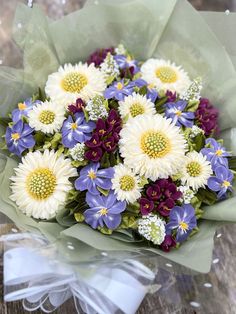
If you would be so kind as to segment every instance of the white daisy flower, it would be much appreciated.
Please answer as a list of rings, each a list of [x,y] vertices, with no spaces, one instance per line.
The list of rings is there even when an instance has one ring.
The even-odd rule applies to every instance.
[[[28,216],[31,216],[37,219],[50,219],[54,217],[58,211],[62,208],[65,203],[68,191],[72,190],[72,185],[68,179],[77,175],[77,170],[73,168],[69,159],[65,159],[63,155],[57,158],[57,154],[53,151],[46,150],[42,153],[38,151],[29,153],[24,157],[19,165],[15,170],[15,176],[10,178],[12,182],[11,185],[12,193],[10,197],[17,205],[20,210]]]
[[[169,90],[173,92],[176,92],[181,95],[189,88],[191,82],[187,73],[183,70],[181,66],[174,65],[176,64],[169,61],[166,61],[162,59],[155,59],[151,58],[144,62],[141,68],[142,78],[148,82],[149,84],[153,84],[159,91],[165,91]]]
[[[186,142],[183,135],[178,127],[174,125],[170,119],[167,119],[158,114],[153,116],[145,116],[141,115],[128,121],[120,133],[121,138],[119,143],[121,156],[124,158],[124,162],[128,167],[133,169],[138,174],[154,181],[160,178],[166,178],[177,173],[180,169],[185,153]]]
[[[35,105],[29,113],[28,115],[29,123],[30,127],[34,128],[37,131],[41,131],[44,133],[49,133],[51,134],[60,130],[65,119],[65,109],[62,107],[56,105],[55,103],[46,101],[42,103]]]
[[[139,115],[147,114],[148,115],[154,115],[156,112],[154,103],[150,102],[152,101],[146,98],[148,97],[135,93],[133,93],[133,94],[126,97],[125,97],[124,101],[119,101],[119,107],[118,109],[122,118],[128,117],[129,118],[133,118]]]
[[[120,164],[114,167],[114,176],[112,180],[112,188],[115,192],[117,199],[121,201],[127,201],[128,203],[132,203],[134,202],[141,197],[141,192],[140,194],[141,189],[139,186],[140,180],[138,176],[133,173],[133,171],[124,165]]]
[[[45,90],[47,95],[54,101],[66,107],[71,103],[75,103],[78,98],[80,98],[87,102],[88,100],[92,98],[96,95],[102,95],[102,94],[106,87],[105,80],[104,76],[101,71],[94,66],[94,64],[87,65],[80,62],[74,66],[70,64],[66,64],[60,67],[58,71],[50,75],[49,76],[46,85]]]
[[[209,178],[212,174],[212,170],[211,165],[209,161],[207,161],[206,156],[204,156],[200,153],[199,153],[195,151],[188,153],[182,163],[181,176],[182,174],[181,180],[182,184],[186,185],[193,188],[195,190],[199,189],[201,187],[205,187]]]
[[[164,241],[166,233],[165,228],[165,222],[156,215],[152,214],[148,214],[147,216],[143,216],[138,222],[138,231],[142,236],[148,240],[153,242],[155,245],[159,245]]]

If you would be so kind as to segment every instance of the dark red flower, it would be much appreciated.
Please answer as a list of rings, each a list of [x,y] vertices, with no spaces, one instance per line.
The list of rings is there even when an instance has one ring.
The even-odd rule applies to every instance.
[[[157,185],[153,185],[151,186],[150,186],[147,188],[146,193],[149,198],[149,199],[154,201],[159,199],[160,195],[160,187]]]
[[[159,203],[157,207],[158,212],[164,217],[168,217],[170,213],[170,211],[175,205],[175,201],[173,199],[169,198],[164,201]]]
[[[91,139],[85,142],[85,145],[90,148],[93,148],[101,146],[101,142],[98,134],[96,133],[94,134],[93,134]]]
[[[105,59],[108,53],[114,54],[114,48],[112,47],[104,49],[98,49],[90,55],[90,56],[87,61],[88,64],[94,63],[96,65],[94,66],[99,66]]]
[[[84,101],[80,98],[77,99],[75,104],[72,104],[68,106],[68,111],[74,114],[78,112],[81,112],[85,106],[85,105]]]
[[[218,109],[211,104],[209,100],[205,98],[201,98],[200,101],[198,108],[195,114],[197,120],[200,128],[204,130],[206,136],[211,136],[215,133],[219,133],[219,128],[218,123],[219,113]]]
[[[110,126],[112,126],[112,128],[118,128],[116,127],[120,126],[120,124],[121,120],[119,115],[117,111],[113,109],[109,112],[109,114],[107,118],[107,124]]]
[[[100,160],[103,154],[103,152],[101,148],[97,147],[97,148],[90,149],[89,151],[85,152],[85,158],[91,161],[96,162]]]
[[[174,93],[168,90],[166,91],[167,101],[168,102],[175,102],[177,98],[176,93],[175,91]]]
[[[177,190],[177,187],[171,178],[167,178],[169,179],[160,179],[155,182],[155,183],[148,185],[145,192],[146,194],[146,198],[150,201],[154,203],[154,210],[160,212],[158,213],[164,217],[168,217],[172,208],[176,205],[176,201],[180,198],[181,198],[182,194],[181,192]]]
[[[161,250],[163,250],[165,252],[169,252],[171,248],[176,246],[176,242],[174,238],[170,235],[166,235],[164,240],[160,246]]]
[[[154,202],[149,200],[145,198],[140,198],[139,202],[140,206],[140,210],[142,215],[148,215],[154,208]]]
[[[107,151],[109,153],[114,152],[117,146],[117,141],[114,140],[116,139],[112,136],[111,136],[105,140],[104,141],[102,145],[105,151]]]

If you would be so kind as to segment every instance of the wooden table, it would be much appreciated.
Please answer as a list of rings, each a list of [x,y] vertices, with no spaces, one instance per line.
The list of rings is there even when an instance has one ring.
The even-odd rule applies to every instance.
[[[190,306],[184,306],[184,301],[180,299],[174,304],[168,303],[167,298],[171,292],[171,288],[165,293],[159,291],[152,295],[150,294],[146,297],[137,313],[138,314],[192,314],[196,313],[207,314],[236,314],[236,274],[235,270],[236,262],[236,252],[234,239],[236,239],[236,224],[221,228],[217,233],[218,237],[215,237],[214,261],[218,263],[213,264],[212,271],[207,275],[198,275],[197,280],[189,287],[189,277],[184,277],[177,282],[179,291],[188,288],[187,297],[190,300],[201,303],[201,307],[196,309]],[[24,314],[28,313],[22,307],[21,302],[12,302],[7,304],[3,302],[3,290],[2,281],[3,277],[2,258],[3,249],[0,243],[0,314]],[[76,314],[72,299],[65,304],[61,308],[54,312],[56,314],[65,314],[69,313]],[[10,232],[14,225],[8,223],[0,224],[0,235]],[[205,285],[210,283],[212,287],[205,287]],[[40,311],[35,311],[36,314],[43,313]],[[178,300],[178,293],[176,296]]]

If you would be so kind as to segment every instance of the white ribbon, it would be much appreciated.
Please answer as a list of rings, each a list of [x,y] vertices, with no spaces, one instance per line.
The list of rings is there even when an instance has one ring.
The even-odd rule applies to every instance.
[[[114,314],[118,309],[122,311],[126,314],[134,314],[137,310],[147,292],[147,286],[144,286],[137,278],[141,278],[150,281],[154,279],[154,273],[140,262],[133,260],[126,260],[122,264],[104,265],[97,268],[93,275],[85,278],[71,268],[57,261],[52,261],[46,256],[40,255],[37,251],[27,247],[18,247],[7,250],[4,254],[4,284],[6,288],[5,301],[10,301],[23,300],[23,305],[26,310],[31,311],[39,309],[47,313],[52,312],[70,298],[74,298],[76,310],[79,314],[79,306],[86,314]],[[6,238],[9,242],[10,236]]]

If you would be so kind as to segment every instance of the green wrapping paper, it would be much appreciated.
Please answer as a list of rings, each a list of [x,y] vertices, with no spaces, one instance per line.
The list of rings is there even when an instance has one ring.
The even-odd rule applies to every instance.
[[[203,96],[210,98],[220,111],[220,122],[223,136],[229,149],[236,151],[235,129],[236,125],[236,108],[235,103],[236,95],[235,48],[232,44],[233,38],[228,35],[226,40],[222,35],[223,31],[215,26],[218,21],[215,16],[206,14],[199,15],[186,0],[147,0],[128,0],[116,1],[100,0],[97,6],[92,0],[87,2],[84,8],[57,21],[50,21],[36,4],[32,9],[20,4],[17,8],[13,33],[14,39],[23,52],[23,70],[4,67],[0,67],[0,109],[1,115],[6,116],[15,106],[17,102],[32,95],[39,87],[44,88],[48,75],[57,70],[58,66],[67,62],[74,63],[80,60],[85,61],[89,54],[98,48],[107,47],[123,43],[139,59],[146,59],[153,56],[171,60],[182,65],[192,78],[201,76],[203,80]],[[210,270],[213,246],[213,239],[216,228],[224,222],[236,222],[236,196],[230,199],[204,208],[205,214],[199,224],[200,231],[179,248],[169,253],[165,253],[157,249],[149,247],[142,242],[135,242],[131,234],[115,232],[110,236],[104,235],[83,224],[76,224],[68,228],[62,227],[56,221],[44,222],[27,217],[17,210],[16,205],[9,200],[10,190],[10,177],[18,163],[3,152],[0,156],[0,210],[12,220],[22,229],[42,233],[52,242],[56,243],[59,249],[66,254],[69,261],[90,261],[102,251],[111,251],[110,256],[121,256],[132,253],[149,255],[158,254],[198,272],[206,272]],[[68,238],[77,249],[69,254],[66,245]],[[18,22],[22,23],[22,29],[16,26]],[[225,49],[220,43],[224,40]],[[222,14],[218,14],[224,21]]]

